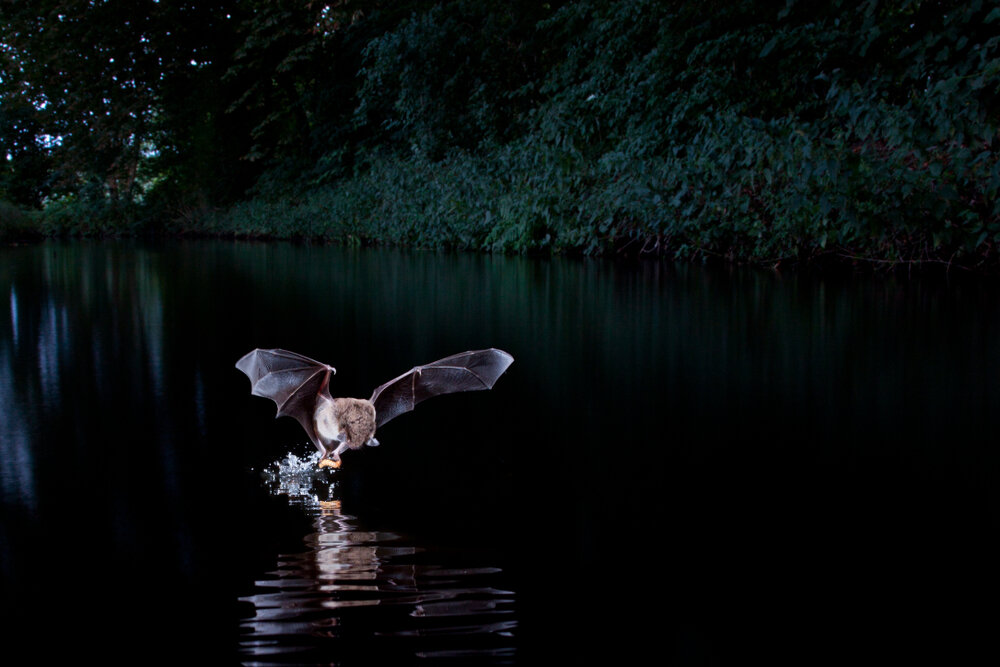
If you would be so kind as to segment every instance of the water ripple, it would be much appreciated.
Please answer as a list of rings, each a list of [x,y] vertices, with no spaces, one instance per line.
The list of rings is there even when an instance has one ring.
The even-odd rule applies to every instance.
[[[502,584],[503,570],[454,551],[438,552],[431,546],[392,532],[365,529],[359,518],[343,513],[336,497],[336,474],[315,469],[315,459],[290,456],[264,470],[264,479],[272,493],[285,494],[314,517],[314,532],[305,535],[303,552],[278,556],[276,567],[255,581],[253,593],[239,599],[253,608],[241,624],[243,636],[239,646],[246,664],[371,664],[383,659],[388,664],[401,664],[418,658],[423,665],[443,660],[451,664],[505,664],[514,660],[517,623],[515,593]]]

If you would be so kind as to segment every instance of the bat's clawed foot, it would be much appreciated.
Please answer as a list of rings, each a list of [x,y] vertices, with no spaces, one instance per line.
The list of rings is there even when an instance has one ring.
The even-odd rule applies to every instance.
[[[319,469],[330,467],[337,469],[341,466],[341,460],[335,460],[323,457],[318,464]]]

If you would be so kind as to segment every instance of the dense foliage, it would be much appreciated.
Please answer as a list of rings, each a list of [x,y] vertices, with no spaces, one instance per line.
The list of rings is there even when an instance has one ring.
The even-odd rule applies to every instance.
[[[883,263],[928,262],[998,265],[1000,237],[1000,7],[980,0],[738,1],[579,0],[574,2],[332,2],[43,0],[4,4],[0,40],[0,144],[8,159],[0,167],[0,199],[0,229],[27,209],[45,232],[172,231],[498,250],[717,256],[764,263],[836,256]]]

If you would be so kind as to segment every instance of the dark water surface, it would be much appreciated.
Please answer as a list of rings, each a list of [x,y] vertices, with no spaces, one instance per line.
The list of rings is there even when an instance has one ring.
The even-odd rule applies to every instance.
[[[0,578],[5,652],[27,649],[32,662],[94,658],[107,665],[207,658],[214,664],[538,664],[596,658],[619,664],[745,664],[750,658],[810,664],[826,658],[887,662],[938,651],[945,659],[992,643],[998,594],[1000,291],[991,279],[800,276],[652,263],[631,264],[208,242],[156,246],[86,243],[0,248]],[[504,348],[517,360],[492,391],[436,398],[379,430],[380,447],[346,454],[342,471],[312,471],[306,437],[292,419],[273,420],[274,404],[252,396],[234,361],[254,347],[284,347],[335,365],[334,394],[367,397],[373,387],[418,363],[488,345]]]

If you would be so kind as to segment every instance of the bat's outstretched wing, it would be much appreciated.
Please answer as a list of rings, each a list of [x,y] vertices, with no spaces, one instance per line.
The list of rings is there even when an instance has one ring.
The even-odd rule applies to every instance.
[[[501,350],[491,348],[485,350],[469,351],[447,357],[425,365],[415,367],[408,372],[376,388],[370,400],[375,405],[377,426],[381,426],[395,417],[411,410],[422,401],[437,395],[458,392],[491,389],[498,378],[515,361],[511,355]]]
[[[318,394],[323,393],[329,396],[328,384],[331,373],[336,373],[333,367],[298,354],[281,349],[256,349],[242,357],[235,366],[250,378],[252,394],[272,399],[277,405],[277,416],[291,416],[297,419],[318,449],[322,451],[313,426],[313,418]]]

